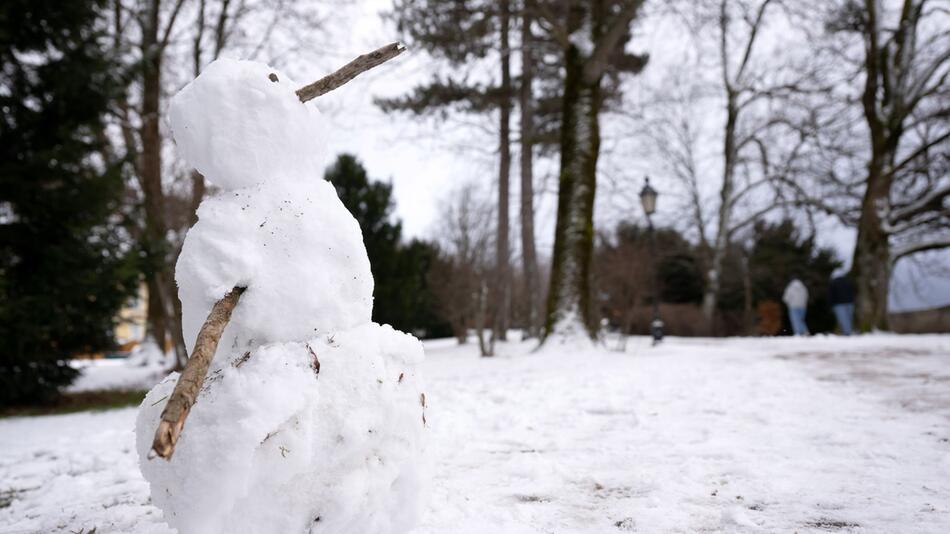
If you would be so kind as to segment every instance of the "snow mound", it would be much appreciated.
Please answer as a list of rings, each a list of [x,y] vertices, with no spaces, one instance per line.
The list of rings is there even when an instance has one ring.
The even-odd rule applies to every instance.
[[[300,343],[275,343],[244,353],[218,354],[170,462],[147,459],[166,396],[172,392],[177,376],[173,374],[150,392],[141,406],[136,425],[137,447],[144,476],[150,483],[153,502],[164,511],[165,520],[181,532],[190,534],[245,533],[404,533],[416,523],[424,507],[427,464],[420,462],[424,432],[422,382],[415,368],[423,359],[422,344],[411,336],[380,325],[370,324]]]

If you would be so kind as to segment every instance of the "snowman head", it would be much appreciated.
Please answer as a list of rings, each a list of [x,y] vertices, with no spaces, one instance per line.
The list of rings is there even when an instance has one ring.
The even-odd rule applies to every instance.
[[[212,183],[226,190],[246,187],[267,181],[313,179],[323,163],[323,132],[318,111],[312,106],[302,103],[294,91],[299,86],[280,72],[262,63],[227,59],[218,59],[206,67],[203,72],[172,99],[169,116],[174,139],[182,156]]]

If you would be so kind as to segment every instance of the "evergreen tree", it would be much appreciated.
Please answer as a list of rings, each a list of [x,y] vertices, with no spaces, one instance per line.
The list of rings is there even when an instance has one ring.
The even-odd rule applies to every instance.
[[[511,157],[510,137],[513,88],[510,63],[511,50],[510,37],[512,10],[511,0],[464,0],[453,2],[426,0],[396,0],[393,14],[399,30],[407,35],[413,44],[420,46],[436,58],[445,59],[454,70],[467,70],[494,51],[498,53],[500,76],[498,83],[472,83],[457,74],[445,78],[437,76],[427,83],[416,87],[412,94],[399,98],[379,101],[384,110],[409,110],[420,113],[455,109],[479,113],[499,110],[499,159],[498,192],[494,283],[491,287],[492,342],[484,356],[492,356],[494,339],[506,340],[511,291],[509,202]]]
[[[325,178],[333,184],[340,199],[360,225],[375,281],[373,320],[382,324],[389,324],[398,329],[410,332],[424,331],[424,335],[450,335],[451,331],[446,322],[440,319],[435,312],[434,298],[428,284],[427,274],[438,253],[434,246],[420,241],[414,241],[405,246],[401,244],[401,223],[392,219],[394,203],[391,184],[370,181],[365,169],[354,156],[343,153],[325,173]]]
[[[107,166],[102,117],[112,95],[114,64],[103,53],[98,15],[101,1],[6,0],[0,7],[0,134],[0,340],[0,405],[48,401],[75,378],[77,371],[68,365],[68,358],[75,353],[110,348],[116,311],[135,289],[137,273],[127,246],[121,240],[116,213],[122,185],[117,169]]]

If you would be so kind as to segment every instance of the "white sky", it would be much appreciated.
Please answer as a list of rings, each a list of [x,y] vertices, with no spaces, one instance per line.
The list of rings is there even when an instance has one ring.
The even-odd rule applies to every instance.
[[[328,157],[347,151],[359,157],[373,179],[392,181],[397,206],[395,215],[402,220],[405,236],[429,238],[437,234],[439,206],[462,182],[476,181],[484,185],[485,194],[493,194],[497,177],[494,136],[474,128],[417,119],[402,114],[386,115],[373,104],[373,97],[401,95],[431,75],[432,65],[424,53],[411,51],[320,99],[319,106],[331,123]],[[647,173],[661,194],[658,221],[672,221],[678,214],[672,213],[673,185],[645,161],[622,151],[631,140],[622,135],[629,122],[612,123],[603,124],[605,146],[617,145],[617,155],[609,154],[601,157],[601,171],[610,175],[611,182],[623,184],[619,190],[600,185],[597,220],[609,224],[621,217],[643,220],[635,194]],[[285,68],[299,82],[310,82],[364,52],[400,39],[392,25],[384,22],[378,13],[391,7],[391,0],[362,0],[333,14],[330,26],[336,29],[326,53],[306,57],[318,65],[292,63]],[[891,304],[893,309],[915,309],[950,303],[950,278],[940,278],[899,264]],[[638,30],[631,47],[651,52],[650,66],[639,78],[650,81],[676,67],[689,35],[671,39],[671,28],[656,24],[647,32]],[[548,256],[553,242],[553,222],[555,215],[554,164],[542,161],[536,170],[538,185],[537,239],[540,253]],[[839,251],[839,257],[849,262],[854,242],[854,232],[826,219],[819,223],[818,241]],[[950,251],[924,258],[931,267],[950,266]],[[514,152],[512,218],[517,221],[517,152]],[[640,82],[634,81],[631,91],[638,91]],[[511,239],[517,243],[516,230]]]

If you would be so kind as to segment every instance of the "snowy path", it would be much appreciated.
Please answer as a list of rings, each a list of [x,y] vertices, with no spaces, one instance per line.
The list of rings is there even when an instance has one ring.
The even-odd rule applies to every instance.
[[[675,339],[653,350],[642,339],[632,340],[625,355],[606,351],[566,354],[529,354],[530,345],[508,344],[495,359],[477,359],[474,347],[460,348],[441,341],[426,345],[432,448],[436,471],[429,513],[415,533],[796,532],[950,533],[950,337],[872,336],[852,339],[699,340]],[[0,533],[79,531],[169,533],[156,509],[148,505],[148,488],[138,473],[131,432],[135,411],[0,420]]]

